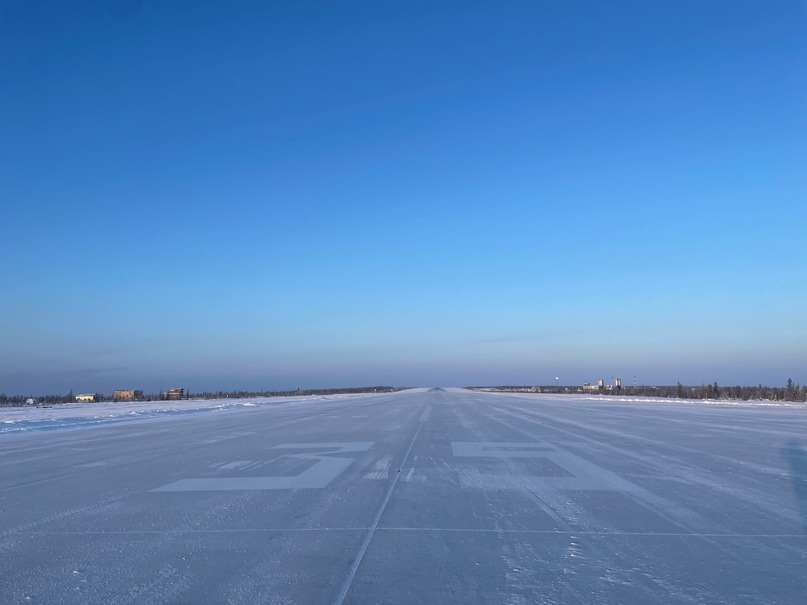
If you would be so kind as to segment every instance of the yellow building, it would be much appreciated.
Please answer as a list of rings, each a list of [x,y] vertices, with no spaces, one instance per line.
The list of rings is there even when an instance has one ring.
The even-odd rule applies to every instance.
[[[76,403],[77,402],[94,402],[95,400],[95,395],[93,394],[80,394],[75,396]]]

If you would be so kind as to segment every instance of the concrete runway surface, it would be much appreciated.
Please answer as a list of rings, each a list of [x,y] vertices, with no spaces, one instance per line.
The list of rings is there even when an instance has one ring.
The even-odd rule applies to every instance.
[[[0,437],[0,604],[322,603],[581,603],[604,604],[695,603],[807,603],[807,408],[634,402],[545,395],[490,394],[456,389],[421,389],[350,399],[252,407]]]

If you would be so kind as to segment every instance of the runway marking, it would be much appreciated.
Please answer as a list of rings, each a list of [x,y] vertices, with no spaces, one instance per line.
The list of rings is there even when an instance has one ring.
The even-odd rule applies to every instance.
[[[454,457],[477,458],[524,458],[541,459],[545,461],[546,475],[503,475],[499,473],[485,473],[472,469],[458,469],[461,487],[488,490],[522,490],[527,483],[533,489],[539,490],[543,488],[570,491],[586,490],[607,491],[617,491],[615,485],[606,479],[610,474],[604,469],[577,456],[540,443],[530,442],[451,442]],[[557,476],[564,472],[569,476]]]
[[[402,473],[396,472],[393,479],[382,503],[377,512],[361,546],[357,554],[346,578],[338,594],[334,600],[332,605],[341,605],[343,602],[350,587],[380,520],[380,519]],[[400,464],[399,471],[405,465],[423,424],[418,424],[418,427]]]
[[[392,461],[392,455],[388,454],[376,462],[373,467],[373,470],[364,475],[364,479],[379,480],[387,480],[389,477],[389,471]]]
[[[325,487],[353,463],[354,458],[335,457],[327,454],[350,453],[368,451],[375,442],[344,442],[342,443],[309,443],[283,444],[270,448],[276,450],[315,450],[305,453],[285,454],[286,457],[316,461],[313,465],[294,476],[234,477],[204,478],[195,478],[181,479],[149,491],[156,492],[218,491],[294,489],[320,489]],[[245,470],[249,469],[249,461],[237,461],[228,465],[230,469]]]
[[[95,468],[87,468],[40,479],[33,480],[6,486],[0,487],[0,492],[16,489],[58,480],[73,476],[91,472],[101,469],[106,470],[116,467],[152,459],[157,458],[165,458],[166,455],[198,447],[199,443],[193,442],[177,447],[159,451],[145,455],[138,455],[132,458],[110,460],[106,461],[106,466]],[[276,424],[274,428],[286,427],[306,421],[305,417],[293,419]],[[116,435],[112,437],[95,439],[93,443],[117,439],[120,437]],[[46,450],[55,447],[52,445],[28,449],[24,451]],[[52,457],[49,455],[36,458],[36,459]]]
[[[216,467],[220,470],[228,470],[241,468],[246,466],[252,463],[252,461],[235,461],[225,464]]]
[[[415,467],[417,463],[418,456],[415,455],[412,462],[412,465],[408,472],[404,478],[404,482],[409,483],[413,481],[415,471]],[[418,479],[425,479],[425,477],[420,477],[419,475]]]
[[[422,414],[419,419],[419,422],[423,423],[428,421],[431,413],[432,407],[431,405],[428,405]]]

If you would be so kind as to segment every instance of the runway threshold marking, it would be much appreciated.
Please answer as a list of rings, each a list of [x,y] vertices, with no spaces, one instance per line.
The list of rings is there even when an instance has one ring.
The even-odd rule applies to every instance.
[[[540,459],[550,463],[546,467],[558,466],[558,470],[567,472],[568,476],[559,476],[553,473],[536,476],[535,480],[545,487],[573,491],[580,490],[617,491],[613,481],[607,481],[613,474],[600,467],[568,452],[558,450],[554,447],[533,442],[451,442],[452,452],[456,458],[525,458]],[[523,489],[523,480],[498,473],[489,474],[477,472],[461,472],[460,479],[462,487],[489,490]]]
[[[320,489],[325,487],[353,463],[354,458],[332,456],[331,454],[351,453],[367,451],[373,446],[375,442],[343,442],[341,443],[301,443],[277,445],[270,449],[281,450],[315,450],[302,453],[284,454],[285,457],[316,461],[313,465],[294,476],[229,477],[195,478],[181,479],[149,491],[156,492],[218,491],[292,489]]]

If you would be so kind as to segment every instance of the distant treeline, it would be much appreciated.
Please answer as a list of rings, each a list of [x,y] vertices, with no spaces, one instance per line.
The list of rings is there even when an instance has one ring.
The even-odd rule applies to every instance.
[[[559,394],[580,393],[613,396],[639,396],[694,399],[731,400],[761,400],[803,402],[807,401],[807,385],[801,386],[789,378],[785,387],[751,386],[720,386],[716,383],[697,386],[685,386],[680,383],[670,386],[624,386],[620,388],[606,387],[601,389],[585,390],[576,386],[572,387],[551,385],[541,386],[507,386],[485,387],[467,387],[472,389],[519,392],[561,393]]]
[[[336,388],[328,389],[297,389],[289,391],[266,390],[262,391],[250,391],[246,390],[230,391],[209,391],[186,393],[181,399],[214,399],[237,398],[277,397],[288,396],[319,395],[331,395],[365,393],[388,393],[402,390],[407,387],[373,386],[373,387]],[[32,401],[38,405],[54,405],[77,402],[72,391],[67,394],[34,396],[30,395],[16,395],[10,396],[0,393],[0,406],[24,406],[28,401]],[[135,400],[141,402],[164,400],[164,394],[158,393],[145,393]],[[112,395],[96,393],[94,402],[114,401]]]

